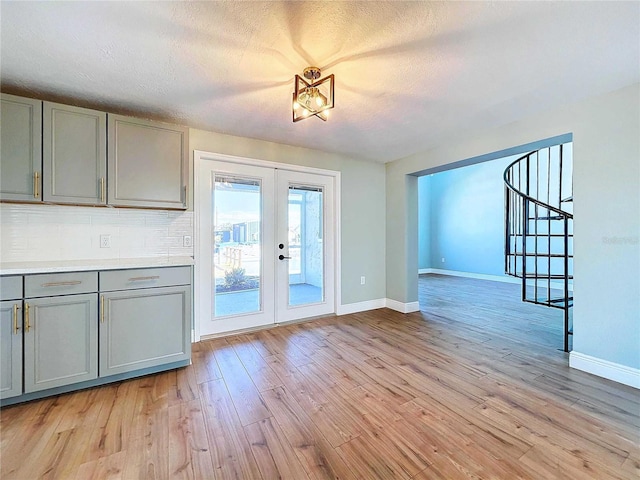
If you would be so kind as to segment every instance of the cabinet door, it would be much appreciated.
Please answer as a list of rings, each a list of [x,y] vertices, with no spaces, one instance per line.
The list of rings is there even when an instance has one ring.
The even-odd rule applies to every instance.
[[[171,363],[190,358],[191,295],[189,286],[154,288],[104,293],[101,298],[100,349],[100,377]]]
[[[106,205],[106,113],[87,109],[52,103],[44,102],[43,113],[43,200],[58,203]]]
[[[18,301],[6,301],[0,302],[0,398],[4,399],[22,394],[22,307],[21,309],[22,300]]]
[[[0,173],[0,200],[8,200],[28,202],[37,202],[41,200],[41,164],[42,160],[41,149],[42,101],[24,98],[6,94],[2,94],[0,100]]]
[[[109,114],[108,119],[108,204],[116,206],[145,207],[175,209],[186,209],[186,192],[188,165],[188,128]]]
[[[24,313],[24,373],[25,393],[37,391],[97,378],[98,312],[97,294],[72,295],[25,300]]]

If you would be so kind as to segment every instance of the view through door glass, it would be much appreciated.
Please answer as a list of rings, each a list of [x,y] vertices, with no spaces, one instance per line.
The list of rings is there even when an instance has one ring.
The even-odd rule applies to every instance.
[[[288,302],[289,306],[295,306],[322,302],[324,298],[324,253],[323,230],[323,190],[319,187],[291,186],[288,191],[288,219],[287,223],[288,251],[289,289]]]
[[[261,286],[261,255],[262,249],[261,238],[261,181],[225,175],[216,175],[213,199],[213,212],[214,238],[213,246],[214,286],[214,317],[220,317],[260,312],[262,295]]]

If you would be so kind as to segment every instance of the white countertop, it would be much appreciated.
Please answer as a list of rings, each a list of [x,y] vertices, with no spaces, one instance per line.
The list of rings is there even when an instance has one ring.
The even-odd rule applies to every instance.
[[[83,271],[113,270],[137,268],[162,267],[175,266],[187,266],[195,264],[193,257],[176,256],[166,257],[154,257],[110,259],[77,260],[67,261],[49,261],[27,262],[10,262],[0,263],[0,275],[19,275],[43,273],[74,272]]]

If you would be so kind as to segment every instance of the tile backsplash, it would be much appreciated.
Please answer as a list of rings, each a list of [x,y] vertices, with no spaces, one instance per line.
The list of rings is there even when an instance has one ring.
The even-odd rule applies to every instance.
[[[7,262],[132,258],[168,256],[193,256],[193,247],[183,247],[183,235],[194,236],[193,212],[153,210],[46,205],[0,204],[0,262]],[[100,235],[111,235],[111,248],[100,248]]]

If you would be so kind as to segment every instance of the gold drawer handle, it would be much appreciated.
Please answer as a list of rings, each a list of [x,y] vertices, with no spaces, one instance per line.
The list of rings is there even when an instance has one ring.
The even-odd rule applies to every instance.
[[[128,281],[133,282],[137,281],[141,281],[156,280],[160,278],[160,276],[145,276],[141,277],[133,277],[128,279]]]
[[[34,196],[35,198],[39,198],[40,194],[39,193],[39,172],[34,172]]]
[[[29,304],[25,303],[24,309],[25,324],[24,328],[25,332],[29,332],[31,327],[30,325]]]
[[[18,335],[19,330],[18,321],[18,310],[19,308],[17,304],[13,304],[13,318],[14,334]]]
[[[105,179],[106,178],[102,177],[100,179],[100,199],[101,203],[105,203]]]
[[[101,296],[100,309],[100,322],[103,323],[104,323],[104,309],[105,299],[104,295]]]
[[[48,287],[67,286],[71,286],[78,285],[82,283],[82,281],[62,281],[58,282],[51,282],[42,284],[41,287]]]

